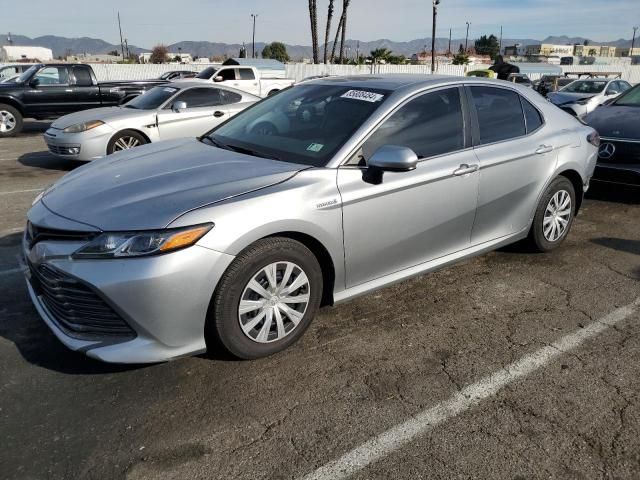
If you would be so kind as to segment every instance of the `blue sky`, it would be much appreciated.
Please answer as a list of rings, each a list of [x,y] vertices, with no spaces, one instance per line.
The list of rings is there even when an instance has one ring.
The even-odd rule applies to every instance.
[[[251,13],[258,13],[257,41],[279,40],[293,44],[310,44],[307,0],[121,0],[96,1],[64,0],[0,0],[0,32],[10,31],[34,37],[49,34],[71,37],[85,36],[102,38],[112,43],[118,43],[116,12],[121,12],[124,33],[131,44],[148,47],[158,43],[171,43],[181,40],[205,40],[230,43],[251,42]],[[508,38],[543,38],[549,35],[585,36],[597,41],[632,37],[632,26],[640,24],[640,0],[441,0],[438,36],[446,37],[451,26],[455,37],[464,37],[465,21],[471,21],[470,37],[499,32],[500,25],[504,25],[504,36]],[[383,38],[401,41],[430,36],[431,20],[431,0],[351,0],[348,37],[364,40]],[[328,0],[317,0],[322,26]],[[336,0],[337,17],[343,0]]]

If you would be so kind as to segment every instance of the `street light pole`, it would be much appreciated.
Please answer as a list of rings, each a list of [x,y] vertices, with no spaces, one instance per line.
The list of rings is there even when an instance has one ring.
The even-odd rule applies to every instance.
[[[471,23],[467,21],[466,24],[466,28],[465,47],[465,54],[467,53],[468,49],[468,44],[469,28]]]
[[[258,15],[259,14],[251,14],[251,16],[253,19],[253,28],[252,47],[252,58],[256,58],[255,53],[255,37],[256,23],[256,19]]]
[[[638,26],[634,26],[636,27],[633,27],[633,36],[631,48],[629,56],[632,57],[634,53],[635,44],[636,34],[639,27]]]
[[[433,0],[433,13],[432,36],[432,42],[431,55],[432,59],[431,64],[431,73],[434,74],[435,72],[435,43],[436,29],[437,7],[441,0]]]

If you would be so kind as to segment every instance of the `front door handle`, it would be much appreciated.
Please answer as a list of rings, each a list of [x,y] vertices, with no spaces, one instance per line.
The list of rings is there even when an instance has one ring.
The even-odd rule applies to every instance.
[[[213,114],[213,116],[218,118],[224,116],[225,114],[224,112],[220,111],[215,111]]]
[[[545,154],[550,152],[553,151],[554,147],[549,145],[541,145],[536,149],[535,153],[538,154]]]
[[[453,173],[454,176],[460,176],[468,174],[475,172],[479,169],[479,165],[475,164],[470,165],[466,164],[461,164]]]

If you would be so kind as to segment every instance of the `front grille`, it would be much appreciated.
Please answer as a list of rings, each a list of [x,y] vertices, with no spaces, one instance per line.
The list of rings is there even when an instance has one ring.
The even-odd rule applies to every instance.
[[[598,161],[600,164],[640,164],[640,141],[632,142],[602,138]],[[602,145],[606,144],[612,144],[615,148],[612,155],[608,156],[602,155],[603,149]]]
[[[128,338],[135,338],[136,334],[118,314],[108,305],[88,286],[79,280],[70,276],[58,269],[49,265],[43,264],[37,267],[30,265],[32,287],[40,297],[44,305],[61,328],[70,336],[81,339],[90,340],[107,337]]]
[[[46,228],[37,226],[28,221],[25,234],[27,242],[30,248],[37,243],[43,241],[80,241],[87,242],[93,239],[98,234],[93,232],[85,232],[61,230]]]
[[[76,145],[61,145],[47,144],[49,151],[54,154],[59,155],[71,155],[71,156],[79,154],[80,151],[80,147]],[[78,148],[78,151],[74,153],[71,153],[67,150],[70,148]]]

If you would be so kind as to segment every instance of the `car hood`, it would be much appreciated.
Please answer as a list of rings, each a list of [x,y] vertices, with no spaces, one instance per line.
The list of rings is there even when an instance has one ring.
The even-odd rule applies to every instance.
[[[41,201],[51,211],[65,218],[90,225],[105,231],[143,230],[164,228],[181,215],[191,210],[285,181],[307,166],[260,158],[237,153],[207,145],[195,139],[181,139],[150,144],[100,159],[70,172],[55,184],[44,194]]]
[[[584,118],[585,122],[598,131],[601,136],[608,137],[631,139],[640,140],[640,108],[636,107],[612,105],[606,105],[598,108]]]
[[[573,103],[581,99],[590,98],[595,96],[599,94],[571,93],[565,92],[553,92],[547,95],[551,102],[557,105],[561,105],[567,103]]]
[[[89,121],[98,120],[108,123],[111,121],[120,120],[124,118],[134,118],[140,116],[144,116],[155,113],[155,110],[140,110],[116,106],[114,107],[104,107],[80,111],[61,117],[53,122],[51,128],[63,129],[73,125]]]

